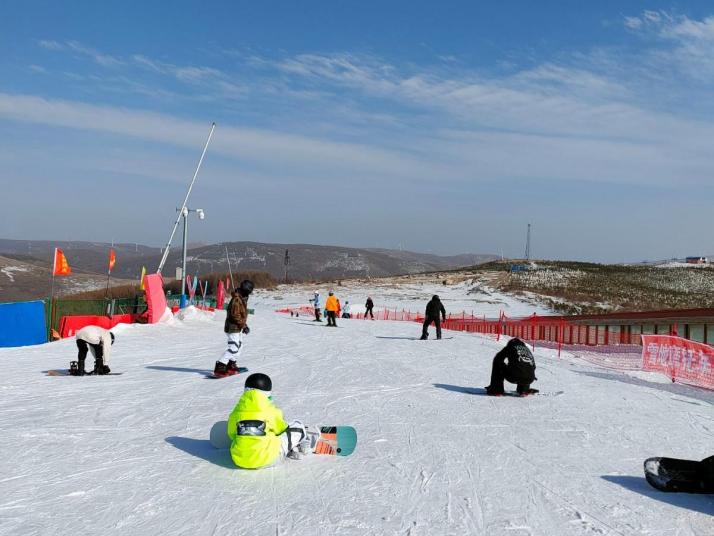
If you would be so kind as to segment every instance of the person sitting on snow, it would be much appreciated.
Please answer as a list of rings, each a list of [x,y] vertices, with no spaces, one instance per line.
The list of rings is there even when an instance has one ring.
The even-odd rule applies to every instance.
[[[535,393],[539,390],[530,388],[531,383],[536,380],[535,371],[536,367],[533,355],[525,344],[518,338],[510,339],[505,347],[496,354],[493,361],[490,385],[486,389],[488,395],[499,396],[504,395],[504,380],[517,385],[517,392],[523,396]]]
[[[243,335],[247,334],[251,331],[247,325],[248,315],[247,305],[248,299],[254,288],[254,284],[249,280],[243,280],[238,289],[233,291],[231,300],[227,308],[227,314],[224,326],[224,331],[227,335],[227,347],[221,359],[216,361],[214,369],[214,376],[223,377],[238,373],[238,367],[236,361],[242,352],[243,344]]]
[[[88,351],[91,350],[95,360],[93,374],[103,375],[111,372],[108,364],[110,360],[111,348],[115,339],[114,334],[107,330],[98,326],[89,325],[79,330],[76,334],[76,342],[78,349],[78,361],[75,367],[72,362],[70,366],[70,374],[80,376],[85,375],[85,361]]]
[[[246,379],[244,392],[228,418],[227,435],[231,440],[230,453],[235,466],[246,469],[256,469],[273,465],[286,457],[298,459],[301,453],[311,453],[319,437],[318,431],[308,431],[300,421],[292,421],[289,425],[284,419],[282,411],[272,401],[272,381],[266,374],[254,373]]]

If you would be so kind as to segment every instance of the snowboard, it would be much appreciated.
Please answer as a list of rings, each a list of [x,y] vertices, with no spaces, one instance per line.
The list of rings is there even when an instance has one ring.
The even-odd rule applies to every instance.
[[[653,457],[645,460],[644,465],[645,478],[649,484],[660,491],[669,492],[704,493],[714,493],[714,484],[705,482],[707,469],[704,461],[699,461],[660,457]]]
[[[350,426],[320,426],[320,436],[313,450],[314,454],[326,455],[349,456],[354,452],[357,442],[357,434],[355,429]],[[225,449],[229,448],[231,443],[226,431],[227,421],[218,421],[212,427],[210,433],[210,442],[213,447],[219,449]]]
[[[495,398],[502,396],[511,397],[515,397],[524,398],[536,396],[548,396],[552,397],[557,396],[564,394],[564,391],[559,391],[543,392],[539,391],[534,393],[520,394],[515,391],[507,391],[500,395],[489,395],[484,388],[483,390],[479,390],[476,394],[487,396],[491,396]]]
[[[46,376],[73,376],[69,373],[69,369],[56,369],[54,370],[50,370],[46,371]],[[91,373],[92,372],[88,372],[83,376],[107,376],[122,375],[122,372],[111,372],[107,374],[100,375]]]
[[[236,374],[224,376],[215,376],[212,372],[207,374],[206,375],[205,377],[209,379],[220,379],[229,378],[233,376],[236,376],[243,373],[248,371],[248,367],[238,367],[238,371]]]

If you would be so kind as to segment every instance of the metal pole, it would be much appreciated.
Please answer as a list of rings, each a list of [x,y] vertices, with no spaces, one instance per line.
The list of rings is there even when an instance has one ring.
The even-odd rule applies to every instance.
[[[186,293],[186,268],[187,246],[187,234],[188,210],[184,207],[181,212],[184,218],[183,239],[182,264],[182,277],[181,294],[183,297]]]
[[[160,263],[157,269],[157,273],[161,273],[167,259],[172,241],[180,221],[181,216],[186,205],[204,159],[207,149],[212,137],[216,124],[217,123],[213,122],[209,134],[199,161],[185,197],[179,214],[173,228]]]
[[[224,245],[227,260],[228,264],[229,271],[231,283],[231,291],[235,290],[235,285],[233,280],[233,276],[228,253],[227,246]]]

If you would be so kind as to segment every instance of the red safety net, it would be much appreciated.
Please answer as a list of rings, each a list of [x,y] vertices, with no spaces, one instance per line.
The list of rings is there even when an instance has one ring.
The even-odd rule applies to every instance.
[[[489,319],[464,312],[460,314],[449,314],[442,324],[443,329],[482,334],[499,340],[501,336],[517,337],[533,345],[557,350],[560,357],[562,349],[579,358],[602,367],[620,370],[656,370],[670,375],[671,379],[714,390],[714,347],[674,337],[677,327],[675,323],[670,326],[670,336],[656,336],[684,341],[685,345],[664,350],[661,342],[656,351],[657,357],[644,361],[642,340],[649,336],[631,332],[628,325],[608,325],[605,318],[600,319],[604,324],[586,323],[582,321],[567,321],[567,317],[534,315],[522,318],[510,318],[502,313],[498,319]],[[374,320],[424,322],[424,314],[394,308],[375,311]],[[314,308],[309,306],[291,307],[276,311],[282,313],[314,315]],[[351,315],[355,319],[365,319],[364,312]]]
[[[673,382],[678,381],[714,390],[714,348],[708,345],[687,340],[679,337],[659,335],[643,335],[642,360],[642,366],[643,370],[660,372],[670,377]]]

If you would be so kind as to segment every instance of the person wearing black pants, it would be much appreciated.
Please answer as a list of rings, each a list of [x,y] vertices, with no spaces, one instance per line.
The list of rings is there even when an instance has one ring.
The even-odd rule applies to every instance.
[[[445,309],[440,300],[438,295],[434,295],[428,303],[426,307],[425,316],[421,338],[421,340],[428,340],[428,328],[432,322],[435,324],[437,336],[437,340],[442,338],[441,325],[441,319],[446,320],[446,314]]]
[[[536,380],[535,373],[536,366],[533,355],[525,344],[519,338],[512,338],[505,347],[496,354],[493,361],[490,385],[486,389],[488,395],[499,396],[504,394],[504,380],[517,385],[517,392],[522,395],[537,393],[538,390],[530,388],[531,383]]]
[[[368,297],[366,303],[366,309],[364,317],[366,319],[368,314],[370,315],[371,319],[374,319],[373,309],[374,305],[372,300],[371,297]]]

